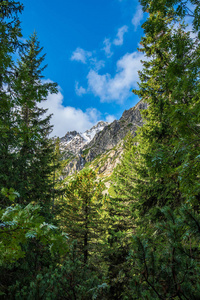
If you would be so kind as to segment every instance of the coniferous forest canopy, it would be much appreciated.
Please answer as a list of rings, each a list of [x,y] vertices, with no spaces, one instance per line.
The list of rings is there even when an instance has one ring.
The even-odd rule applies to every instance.
[[[144,32],[139,50],[147,56],[143,64],[143,70],[139,72],[140,82],[137,90],[133,90],[149,107],[141,113],[145,124],[138,129],[135,137],[127,136],[122,161],[116,168],[112,176],[114,195],[110,196],[103,193],[104,185],[97,177],[93,170],[85,168],[70,179],[60,180],[64,163],[59,147],[59,141],[48,138],[52,128],[50,124],[51,116],[46,116],[46,112],[39,104],[46,100],[49,93],[57,93],[57,84],[42,81],[45,64],[45,55],[36,34],[32,33],[26,43],[22,43],[21,25],[19,19],[23,9],[23,3],[12,0],[0,0],[0,192],[0,299],[181,299],[200,299],[200,151],[200,2],[196,0],[140,0],[144,12],[149,14],[143,26]],[[190,16],[192,27],[189,32],[186,21]],[[16,51],[19,55],[17,62],[12,58]]]

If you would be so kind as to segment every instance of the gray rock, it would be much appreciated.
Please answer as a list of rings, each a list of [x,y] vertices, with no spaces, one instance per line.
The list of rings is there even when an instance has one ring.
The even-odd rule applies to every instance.
[[[128,110],[125,110],[122,116],[119,120],[115,120],[109,124],[105,122],[100,122],[89,130],[84,133],[85,134],[80,134],[75,131],[67,133],[61,140],[61,150],[66,152],[72,156],[72,155],[77,157],[73,158],[67,165],[65,169],[66,176],[71,175],[75,172],[82,170],[86,163],[91,163],[91,167],[98,169],[98,173],[107,175],[112,173],[112,172],[115,167],[120,161],[123,151],[123,140],[129,131],[134,136],[138,126],[142,126],[143,123],[140,111],[147,108],[147,104],[141,101],[133,107]]]

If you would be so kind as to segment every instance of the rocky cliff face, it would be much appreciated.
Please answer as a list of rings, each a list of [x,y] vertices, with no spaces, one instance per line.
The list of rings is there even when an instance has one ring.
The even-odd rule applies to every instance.
[[[119,120],[115,120],[110,124],[106,126],[102,131],[96,134],[89,144],[82,149],[89,149],[88,153],[85,157],[86,161],[91,161],[98,155],[103,153],[108,150],[110,150],[114,147],[120,142],[124,139],[128,132],[130,132],[134,135],[136,130],[138,126],[142,126],[142,120],[140,110],[148,108],[146,104],[140,101],[137,105],[130,109],[125,111],[122,116]]]
[[[66,158],[72,158],[66,166],[65,169],[66,176],[71,175],[75,172],[81,170],[86,164],[99,171],[97,173],[107,176],[111,174],[114,168],[120,161],[123,151],[123,139],[130,131],[134,136],[138,126],[143,126],[140,110],[147,109],[147,104],[141,101],[137,105],[124,112],[122,116],[119,120],[116,120],[109,124],[104,122],[100,122],[89,130],[82,134],[78,133],[75,131],[68,133],[61,140],[61,150],[66,153]]]
[[[94,126],[90,129],[86,131],[83,133],[78,133],[77,131],[73,131],[67,132],[65,136],[60,139],[60,151],[64,153],[64,157],[67,159],[68,158],[77,156],[80,153],[84,146],[86,146],[93,139],[96,134],[103,130],[105,126],[109,124],[110,123],[106,122],[100,121]]]

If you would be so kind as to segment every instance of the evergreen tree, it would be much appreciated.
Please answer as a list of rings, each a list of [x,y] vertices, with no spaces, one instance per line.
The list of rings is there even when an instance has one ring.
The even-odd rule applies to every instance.
[[[127,262],[127,257],[129,253],[131,245],[132,236],[135,230],[135,222],[132,207],[134,199],[132,192],[133,186],[131,186],[132,180],[134,176],[132,167],[134,154],[131,150],[133,146],[133,137],[129,133],[125,140],[125,146],[126,154],[123,158],[122,163],[117,166],[112,176],[113,183],[115,181],[114,191],[114,195],[109,198],[106,209],[107,213],[105,221],[106,221],[106,235],[104,253],[104,258],[108,266],[107,281],[109,287],[108,294],[108,298],[117,299],[123,299],[126,293],[127,292],[130,268]]]
[[[194,204],[199,196],[199,189],[196,185],[195,192],[192,186],[198,181],[197,178],[199,167],[198,163],[193,166],[195,158],[197,155],[196,149],[199,143],[198,138],[198,129],[196,125],[199,121],[199,115],[194,115],[194,109],[199,112],[199,84],[198,80],[199,68],[199,40],[191,38],[190,32],[186,32],[186,26],[178,19],[173,7],[168,1],[160,1],[159,10],[158,7],[153,10],[154,1],[150,1],[149,6],[149,10],[150,14],[148,19],[144,24],[145,36],[140,43],[144,46],[141,50],[150,58],[148,62],[144,62],[144,68],[140,75],[141,82],[139,85],[140,89],[134,92],[150,104],[147,111],[143,114],[147,123],[139,130],[138,146],[136,152],[137,164],[144,160],[144,168],[141,169],[141,180],[137,182],[137,186],[135,196],[139,194],[143,208],[148,210],[152,206],[169,204],[175,207],[188,198],[193,196]],[[189,165],[194,168],[190,178],[193,176],[193,185],[187,175]],[[191,144],[195,145],[192,150]]]
[[[17,127],[14,116],[14,101],[12,95],[10,91],[10,85],[13,78],[13,67],[14,65],[12,57],[16,50],[21,48],[22,44],[18,41],[21,36],[21,31],[19,19],[19,14],[23,11],[23,6],[18,2],[11,0],[0,1],[0,2],[0,171],[0,189],[3,187],[12,187],[12,179],[13,163],[15,160],[15,154],[13,150],[16,147],[17,143],[16,137]],[[5,205],[6,203],[2,196],[1,205]]]
[[[22,37],[20,23],[18,15],[23,11],[23,5],[19,1],[17,2],[13,0],[1,0],[0,3],[0,69],[0,81],[1,93],[4,93],[3,85],[10,82],[11,78],[13,63],[12,55],[15,53],[16,49],[22,46],[20,42],[19,43],[19,38]]]
[[[67,163],[64,158],[64,154],[60,149],[60,139],[57,137],[54,143],[54,148],[55,146],[54,153],[54,161],[53,159],[54,170],[52,175],[53,185],[53,193],[52,198],[53,196],[53,202],[52,213],[59,213],[60,201],[62,198],[66,190],[64,187],[65,186],[64,182],[65,174],[65,167]],[[57,166],[57,168],[54,167]]]
[[[118,178],[124,182],[120,188],[126,194],[130,192],[133,203],[133,209],[143,215],[151,211],[151,218],[157,218],[157,206],[169,205],[175,207],[192,198],[193,205],[197,205],[200,193],[198,181],[199,165],[198,153],[199,137],[199,79],[199,39],[190,37],[190,32],[186,32],[186,25],[177,17],[177,13],[171,2],[159,0],[159,6],[153,1],[145,1],[145,10],[149,11],[149,17],[143,26],[145,33],[141,43],[144,48],[140,49],[149,59],[143,63],[144,67],[140,75],[141,82],[138,91],[134,91],[144,101],[148,103],[148,108],[142,114],[145,122],[143,127],[139,128],[132,147],[125,153],[122,165],[124,173],[118,171]],[[131,162],[128,157],[132,158]]]
[[[116,172],[115,179],[115,190],[125,212],[129,202],[129,216],[137,226],[134,234],[135,238],[132,247],[132,275],[127,279],[134,278],[131,293],[125,292],[128,297],[135,299],[143,298],[168,299],[195,299],[199,297],[199,288],[197,280],[199,252],[194,244],[195,258],[188,257],[189,242],[186,237],[188,232],[181,229],[183,216],[178,209],[175,217],[170,218],[170,214],[163,214],[159,207],[166,210],[171,208],[175,210],[187,202],[197,213],[199,209],[199,157],[198,153],[199,145],[199,82],[199,39],[190,35],[183,20],[188,10],[185,3],[165,0],[153,1],[141,1],[145,11],[149,12],[149,17],[143,26],[145,34],[141,42],[142,47],[140,51],[144,52],[148,60],[142,63],[144,67],[140,74],[139,90],[134,92],[144,101],[148,103],[148,108],[143,112],[144,126],[138,129],[136,137],[129,143],[121,164]],[[198,16],[199,5],[198,1],[191,1],[194,5],[194,29],[198,29],[199,14]],[[157,224],[160,219],[166,230],[161,230]],[[197,225],[198,214],[193,219]],[[194,266],[194,272],[190,274],[192,266]],[[186,226],[189,231],[192,227]],[[166,236],[171,238],[170,243]],[[183,259],[183,265],[179,262]]]
[[[66,193],[64,198],[62,211],[61,215],[62,219],[62,223],[64,227],[66,232],[68,232],[71,241],[76,240],[78,249],[80,254],[83,255],[83,261],[86,265],[90,259],[91,254],[96,257],[95,252],[100,251],[100,237],[102,230],[102,224],[103,204],[103,195],[102,193],[104,186],[102,183],[97,181],[95,172],[89,169],[85,169],[76,175],[75,179],[69,182]]]
[[[51,176],[56,166],[54,151],[54,147],[48,137],[51,130],[49,123],[50,117],[44,117],[45,110],[37,106],[40,102],[46,99],[49,92],[56,92],[56,84],[41,81],[43,69],[41,65],[45,56],[39,57],[41,50],[35,33],[24,48],[19,41],[21,30],[18,15],[23,9],[21,2],[1,0],[0,5],[0,173],[1,207],[0,211],[1,219],[0,226],[1,250],[0,269],[1,276],[0,299],[18,299],[20,287],[27,284],[45,268],[60,262],[60,249],[64,250],[62,254],[67,251],[66,239],[54,226],[47,223],[50,212],[53,190],[53,181]],[[21,60],[15,67],[12,57],[18,49]],[[42,206],[42,218],[38,213],[40,208],[36,203]],[[17,202],[23,205],[15,204]]]
[[[53,162],[54,158],[54,145],[49,139],[49,135],[52,129],[50,122],[50,116],[44,116],[47,110],[41,108],[39,104],[46,100],[49,93],[53,93],[57,92],[56,85],[55,83],[47,82],[42,82],[42,72],[46,66],[42,67],[41,65],[44,60],[45,55],[40,56],[42,49],[39,44],[35,32],[27,43],[27,48],[20,52],[20,60],[15,69],[15,78],[12,84],[12,89],[15,99],[15,108],[16,120],[18,127],[18,145],[16,150],[17,154],[17,158],[15,168],[15,173],[16,177],[13,183],[15,189],[20,193],[20,203],[26,204],[32,201],[39,202],[43,209],[48,211],[51,204],[53,189],[53,182],[51,176],[56,166]]]
[[[47,270],[50,265],[56,265],[59,260],[61,255],[65,255],[69,248],[68,247],[67,238],[66,234],[60,232],[60,229],[52,224],[45,222],[45,218],[40,215],[40,205],[28,204],[27,206],[23,207],[18,204],[13,205],[4,209],[0,209],[0,262],[1,283],[0,288],[0,299],[26,299],[30,297],[24,293],[20,295],[20,290],[31,282],[35,276],[40,274],[45,267]],[[12,189],[3,188],[2,193],[13,203],[16,197],[20,195]]]
[[[129,256],[128,262],[132,269],[132,273],[130,279],[129,289],[131,292],[130,299],[142,299],[146,297],[148,299],[189,299],[194,300],[200,298],[200,294],[199,277],[200,267],[199,263],[200,253],[198,245],[200,236],[199,225],[200,218],[198,213],[193,210],[187,205],[183,205],[181,208],[174,211],[165,206],[160,212],[163,217],[163,221],[159,222],[155,225],[146,227],[146,231],[142,235],[139,231],[133,237],[133,242],[132,249]]]

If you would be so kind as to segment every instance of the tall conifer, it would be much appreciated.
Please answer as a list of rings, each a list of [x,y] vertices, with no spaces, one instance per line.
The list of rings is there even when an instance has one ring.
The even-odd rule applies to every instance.
[[[126,151],[124,161],[125,166],[124,171],[125,175],[119,172],[118,177],[126,178],[125,190],[131,190],[131,194],[134,199],[133,208],[144,214],[153,208],[152,215],[157,212],[154,207],[168,205],[175,207],[191,198],[195,206],[198,202],[199,196],[198,174],[199,170],[198,148],[199,144],[199,88],[199,38],[191,36],[182,20],[178,19],[177,11],[171,2],[159,0],[159,6],[153,1],[142,1],[143,6],[149,13],[149,17],[143,26],[146,35],[142,38],[140,51],[144,52],[148,60],[143,62],[144,69],[139,73],[140,79],[139,90],[133,90],[142,100],[148,103],[148,109],[142,112],[144,120],[144,126],[140,128],[134,141],[137,145]],[[133,162],[126,163],[126,157],[133,155]]]
[[[19,201],[24,204],[34,201],[39,201],[43,208],[50,205],[53,193],[53,181],[51,176],[53,171],[56,166],[53,164],[54,156],[54,148],[49,138],[49,135],[52,129],[50,122],[51,115],[45,116],[46,110],[42,108],[42,101],[46,100],[49,93],[56,93],[57,91],[55,83],[42,81],[43,76],[42,72],[46,66],[40,65],[44,62],[45,55],[41,55],[42,48],[40,46],[35,32],[27,43],[27,47],[20,54],[20,60],[15,70],[15,78],[12,85],[12,89],[15,99],[15,106],[16,120],[18,127],[18,143],[16,151],[17,153],[17,159],[15,167],[15,172],[17,176],[14,188],[19,191],[20,197]]]
[[[21,36],[21,30],[20,26],[19,15],[22,11],[23,7],[20,2],[9,0],[3,1],[1,0],[0,3],[0,170],[1,168],[0,177],[0,188],[5,187],[9,188],[12,187],[13,176],[13,164],[16,158],[13,150],[17,144],[16,136],[17,128],[14,115],[14,100],[10,91],[10,85],[13,78],[13,73],[14,63],[12,57],[16,50],[22,47],[22,45],[19,40]],[[6,205],[6,202],[2,198],[1,205]]]
[[[181,236],[176,244],[176,234],[180,229],[178,221],[183,220],[178,210],[172,225],[168,224],[169,219],[161,213],[160,207],[170,211],[169,206],[174,210],[187,202],[196,212],[199,208],[199,168],[200,168],[198,151],[199,147],[199,119],[200,115],[199,86],[199,72],[200,68],[199,53],[199,43],[198,34],[188,32],[183,20],[189,9],[184,2],[163,0],[153,1],[141,1],[145,11],[149,12],[149,17],[143,25],[145,35],[142,39],[140,51],[145,53],[147,59],[143,63],[143,70],[139,73],[140,79],[139,90],[134,91],[142,100],[148,103],[148,109],[143,112],[144,126],[138,129],[136,136],[125,151],[123,160],[115,173],[115,190],[122,206],[126,213],[128,202],[129,215],[137,227],[134,234],[135,238],[133,246],[132,275],[134,279],[138,276],[141,280],[133,282],[134,291],[139,290],[138,295],[134,292],[129,296],[134,298],[143,297],[153,297],[160,299],[166,299],[166,297],[177,297],[181,300],[183,295],[187,295],[185,290],[180,291],[180,284],[189,268],[181,267],[177,260],[181,258],[179,243],[187,249],[189,241]],[[154,225],[160,218],[173,238],[173,242],[168,245],[167,239],[159,239],[160,230]],[[198,27],[198,15],[199,5],[198,1],[191,1],[194,5],[194,32]],[[164,283],[161,289],[154,291],[155,286],[159,283],[159,273]],[[167,264],[174,252],[177,256],[169,270]],[[199,252],[197,251],[197,259],[194,263],[193,258],[189,258],[189,264],[193,264],[198,268],[198,262]],[[160,267],[158,262],[161,256],[166,257],[165,266]],[[193,279],[197,289],[196,272],[189,279],[191,284]],[[174,288],[168,292],[160,290],[167,285]],[[158,277],[149,282],[150,274]],[[176,272],[180,280],[176,280]],[[144,287],[148,285],[148,292]]]
[[[98,246],[101,239],[100,235],[101,235],[103,223],[102,224],[103,204],[103,195],[102,193],[104,186],[101,182],[97,182],[96,175],[94,171],[89,169],[86,169],[77,174],[74,180],[70,181],[67,187],[66,195],[63,200],[63,206],[61,214],[62,220],[62,224],[64,227],[66,232],[68,232],[71,241],[76,240],[80,254],[83,255],[83,260],[85,264],[89,262],[91,254],[95,255],[95,252],[100,251],[100,248]]]

